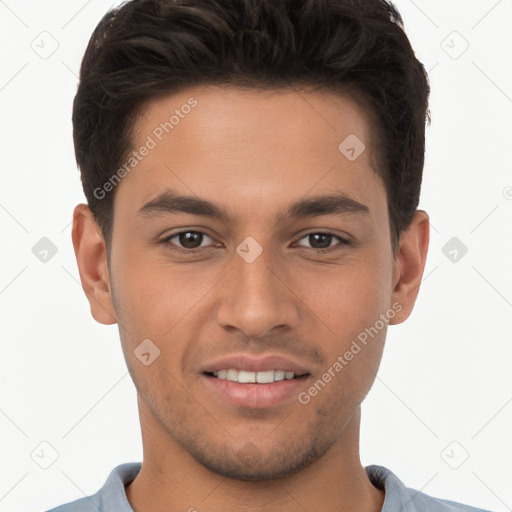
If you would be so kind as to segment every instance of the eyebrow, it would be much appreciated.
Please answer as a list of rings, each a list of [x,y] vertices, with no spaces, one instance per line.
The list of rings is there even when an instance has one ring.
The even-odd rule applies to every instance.
[[[167,190],[145,204],[135,214],[144,218],[150,218],[163,213],[168,214],[184,213],[218,219],[224,222],[228,222],[230,217],[226,210],[212,202],[193,196],[183,195],[174,190]],[[293,218],[310,217],[325,215],[339,215],[369,213],[369,208],[346,195],[342,193],[335,193],[302,199],[292,204],[285,210],[278,213],[278,220]]]

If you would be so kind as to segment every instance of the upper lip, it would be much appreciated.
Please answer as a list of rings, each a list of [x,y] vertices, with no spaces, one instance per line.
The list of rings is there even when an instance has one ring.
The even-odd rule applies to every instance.
[[[276,355],[268,355],[261,357],[250,356],[242,354],[238,354],[216,360],[208,364],[203,368],[203,372],[212,373],[221,370],[235,369],[244,371],[259,372],[273,370],[282,370],[288,372],[292,372],[297,375],[301,375],[309,373],[306,368],[284,357]]]

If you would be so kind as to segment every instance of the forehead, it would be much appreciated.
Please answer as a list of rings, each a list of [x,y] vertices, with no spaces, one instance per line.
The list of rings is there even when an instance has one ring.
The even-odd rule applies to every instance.
[[[194,144],[195,156],[225,150],[227,146],[238,151],[234,156],[245,157],[252,150],[264,146],[268,153],[258,155],[259,159],[292,152],[288,156],[305,154],[324,156],[325,144],[318,144],[327,137],[335,143],[334,148],[348,135],[353,134],[366,143],[367,149],[371,150],[370,137],[372,128],[367,112],[361,109],[349,95],[324,89],[311,91],[288,88],[269,90],[228,86],[223,87],[207,85],[193,87],[149,101],[141,112],[135,124],[136,147],[149,135],[170,148],[178,138],[181,145],[185,140]],[[199,142],[203,140],[216,143],[213,148]]]
[[[151,101],[146,105],[134,126],[134,150],[140,154],[116,191],[134,208],[139,208],[166,188],[177,189],[190,195],[213,198],[222,196],[233,202],[238,199],[240,207],[251,208],[251,200],[265,200],[267,204],[277,197],[301,197],[309,192],[322,193],[346,190],[357,201],[375,189],[384,187],[375,170],[371,127],[367,114],[347,95],[324,90],[309,91],[292,89],[264,90],[234,87],[196,86]]]

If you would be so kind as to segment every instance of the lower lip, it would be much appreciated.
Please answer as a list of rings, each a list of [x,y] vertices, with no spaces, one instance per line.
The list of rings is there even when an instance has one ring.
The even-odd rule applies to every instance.
[[[294,379],[288,379],[266,384],[252,383],[244,384],[203,374],[204,380],[209,389],[224,400],[236,406],[257,409],[267,408],[278,404],[294,396],[297,396],[305,384],[309,376],[305,376]]]

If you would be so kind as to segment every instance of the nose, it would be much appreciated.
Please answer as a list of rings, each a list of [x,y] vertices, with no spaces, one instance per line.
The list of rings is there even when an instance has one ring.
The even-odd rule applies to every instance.
[[[287,281],[288,273],[279,272],[277,265],[271,263],[268,251],[264,251],[256,260],[249,263],[236,254],[234,258],[233,267],[228,273],[222,285],[222,295],[217,312],[217,321],[220,326],[226,329],[236,329],[241,331],[247,336],[253,338],[263,338],[275,328],[289,329],[297,326],[299,315],[298,302]]]

